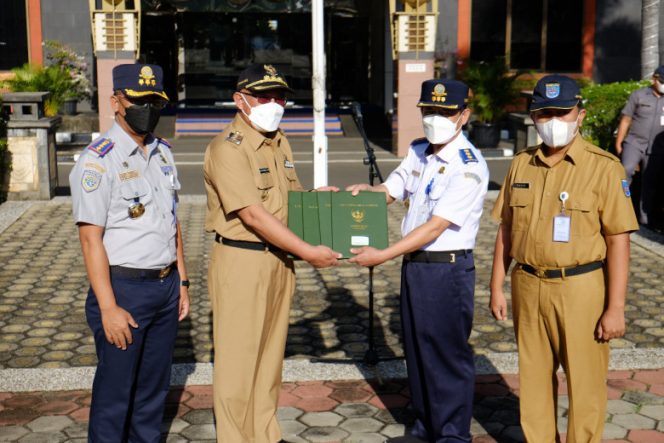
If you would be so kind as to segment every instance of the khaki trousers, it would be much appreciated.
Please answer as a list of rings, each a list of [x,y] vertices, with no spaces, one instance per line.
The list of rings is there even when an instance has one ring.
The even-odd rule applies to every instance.
[[[558,279],[541,279],[522,270],[517,265],[512,273],[513,314],[519,354],[520,402],[521,425],[527,442],[536,443],[560,442],[557,430],[557,382],[556,371],[561,364],[567,376],[569,404],[567,443],[588,443],[601,441],[604,424],[607,399],[608,344],[596,342],[594,332],[604,308],[605,296],[604,270],[600,269],[586,274]]]
[[[213,314],[213,332],[215,353],[213,386],[217,439],[217,443],[276,443],[282,438],[276,416],[289,318],[289,310],[294,288],[294,270],[292,261],[281,254],[236,248],[214,242],[208,272],[208,282]]]

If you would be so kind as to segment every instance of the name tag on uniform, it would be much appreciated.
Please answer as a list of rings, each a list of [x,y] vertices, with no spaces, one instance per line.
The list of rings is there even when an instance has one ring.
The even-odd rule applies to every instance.
[[[663,126],[664,126],[664,115],[660,116],[660,125]]]
[[[569,242],[570,240],[571,216],[560,214],[554,217],[553,230],[553,242]]]

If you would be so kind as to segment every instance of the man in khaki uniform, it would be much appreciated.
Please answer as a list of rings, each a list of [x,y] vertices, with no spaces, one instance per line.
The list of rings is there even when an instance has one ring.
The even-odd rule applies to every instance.
[[[207,199],[206,231],[215,232],[215,241],[210,259],[208,280],[213,313],[213,330],[215,350],[214,375],[214,405],[217,429],[217,441],[227,443],[273,443],[279,441],[281,437],[276,415],[291,300],[294,290],[294,267],[289,252],[317,267],[335,266],[340,255],[325,246],[313,246],[301,240],[286,227],[288,191],[302,189],[294,168],[291,146],[278,126],[284,111],[286,93],[291,91],[283,77],[270,64],[249,66],[240,76],[233,98],[239,111],[229,126],[208,145],[205,156],[204,171]],[[339,190],[334,187],[319,190]]]
[[[561,364],[567,376],[569,399],[567,443],[601,442],[607,400],[608,340],[624,335],[624,310],[629,264],[629,233],[638,228],[623,167],[616,157],[585,141],[578,133],[586,111],[581,108],[579,88],[573,80],[565,76],[551,75],[543,78],[536,85],[530,110],[543,143],[518,154],[512,163],[492,213],[500,223],[495,247],[491,285],[491,311],[498,320],[506,319],[506,304],[503,288],[505,276],[513,259],[517,262],[512,272],[512,306],[519,356],[521,425],[527,442],[544,443],[559,441],[556,423],[557,369]]]

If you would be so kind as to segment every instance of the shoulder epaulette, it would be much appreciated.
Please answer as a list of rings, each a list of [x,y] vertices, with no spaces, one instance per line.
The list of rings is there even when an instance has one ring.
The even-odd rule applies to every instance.
[[[463,149],[459,149],[459,154],[464,164],[470,163],[473,162],[479,162],[479,160],[478,159],[470,148],[461,148]]]
[[[236,145],[240,145],[241,144],[244,137],[241,132],[237,131],[232,131],[225,137],[224,141],[228,141]]]
[[[95,153],[100,157],[104,157],[114,146],[114,142],[107,138],[101,137],[91,143],[87,148],[89,150]]]
[[[160,143],[167,147],[167,148],[172,149],[172,145],[165,139],[161,138],[158,138],[159,142]]]
[[[590,143],[585,143],[584,147],[587,152],[591,153],[610,159],[610,160],[619,162],[620,160],[616,156],[611,153],[596,146]]]

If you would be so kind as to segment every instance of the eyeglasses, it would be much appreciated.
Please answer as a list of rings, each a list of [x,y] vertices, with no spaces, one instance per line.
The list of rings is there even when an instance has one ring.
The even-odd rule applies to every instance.
[[[166,100],[150,98],[130,98],[125,95],[117,95],[124,99],[132,105],[140,107],[151,107],[158,110],[162,110],[166,106],[168,102]]]
[[[260,105],[261,104],[266,104],[271,102],[272,101],[283,107],[285,106],[287,101],[285,97],[275,97],[261,96],[247,93],[243,93],[243,94],[254,97]]]

